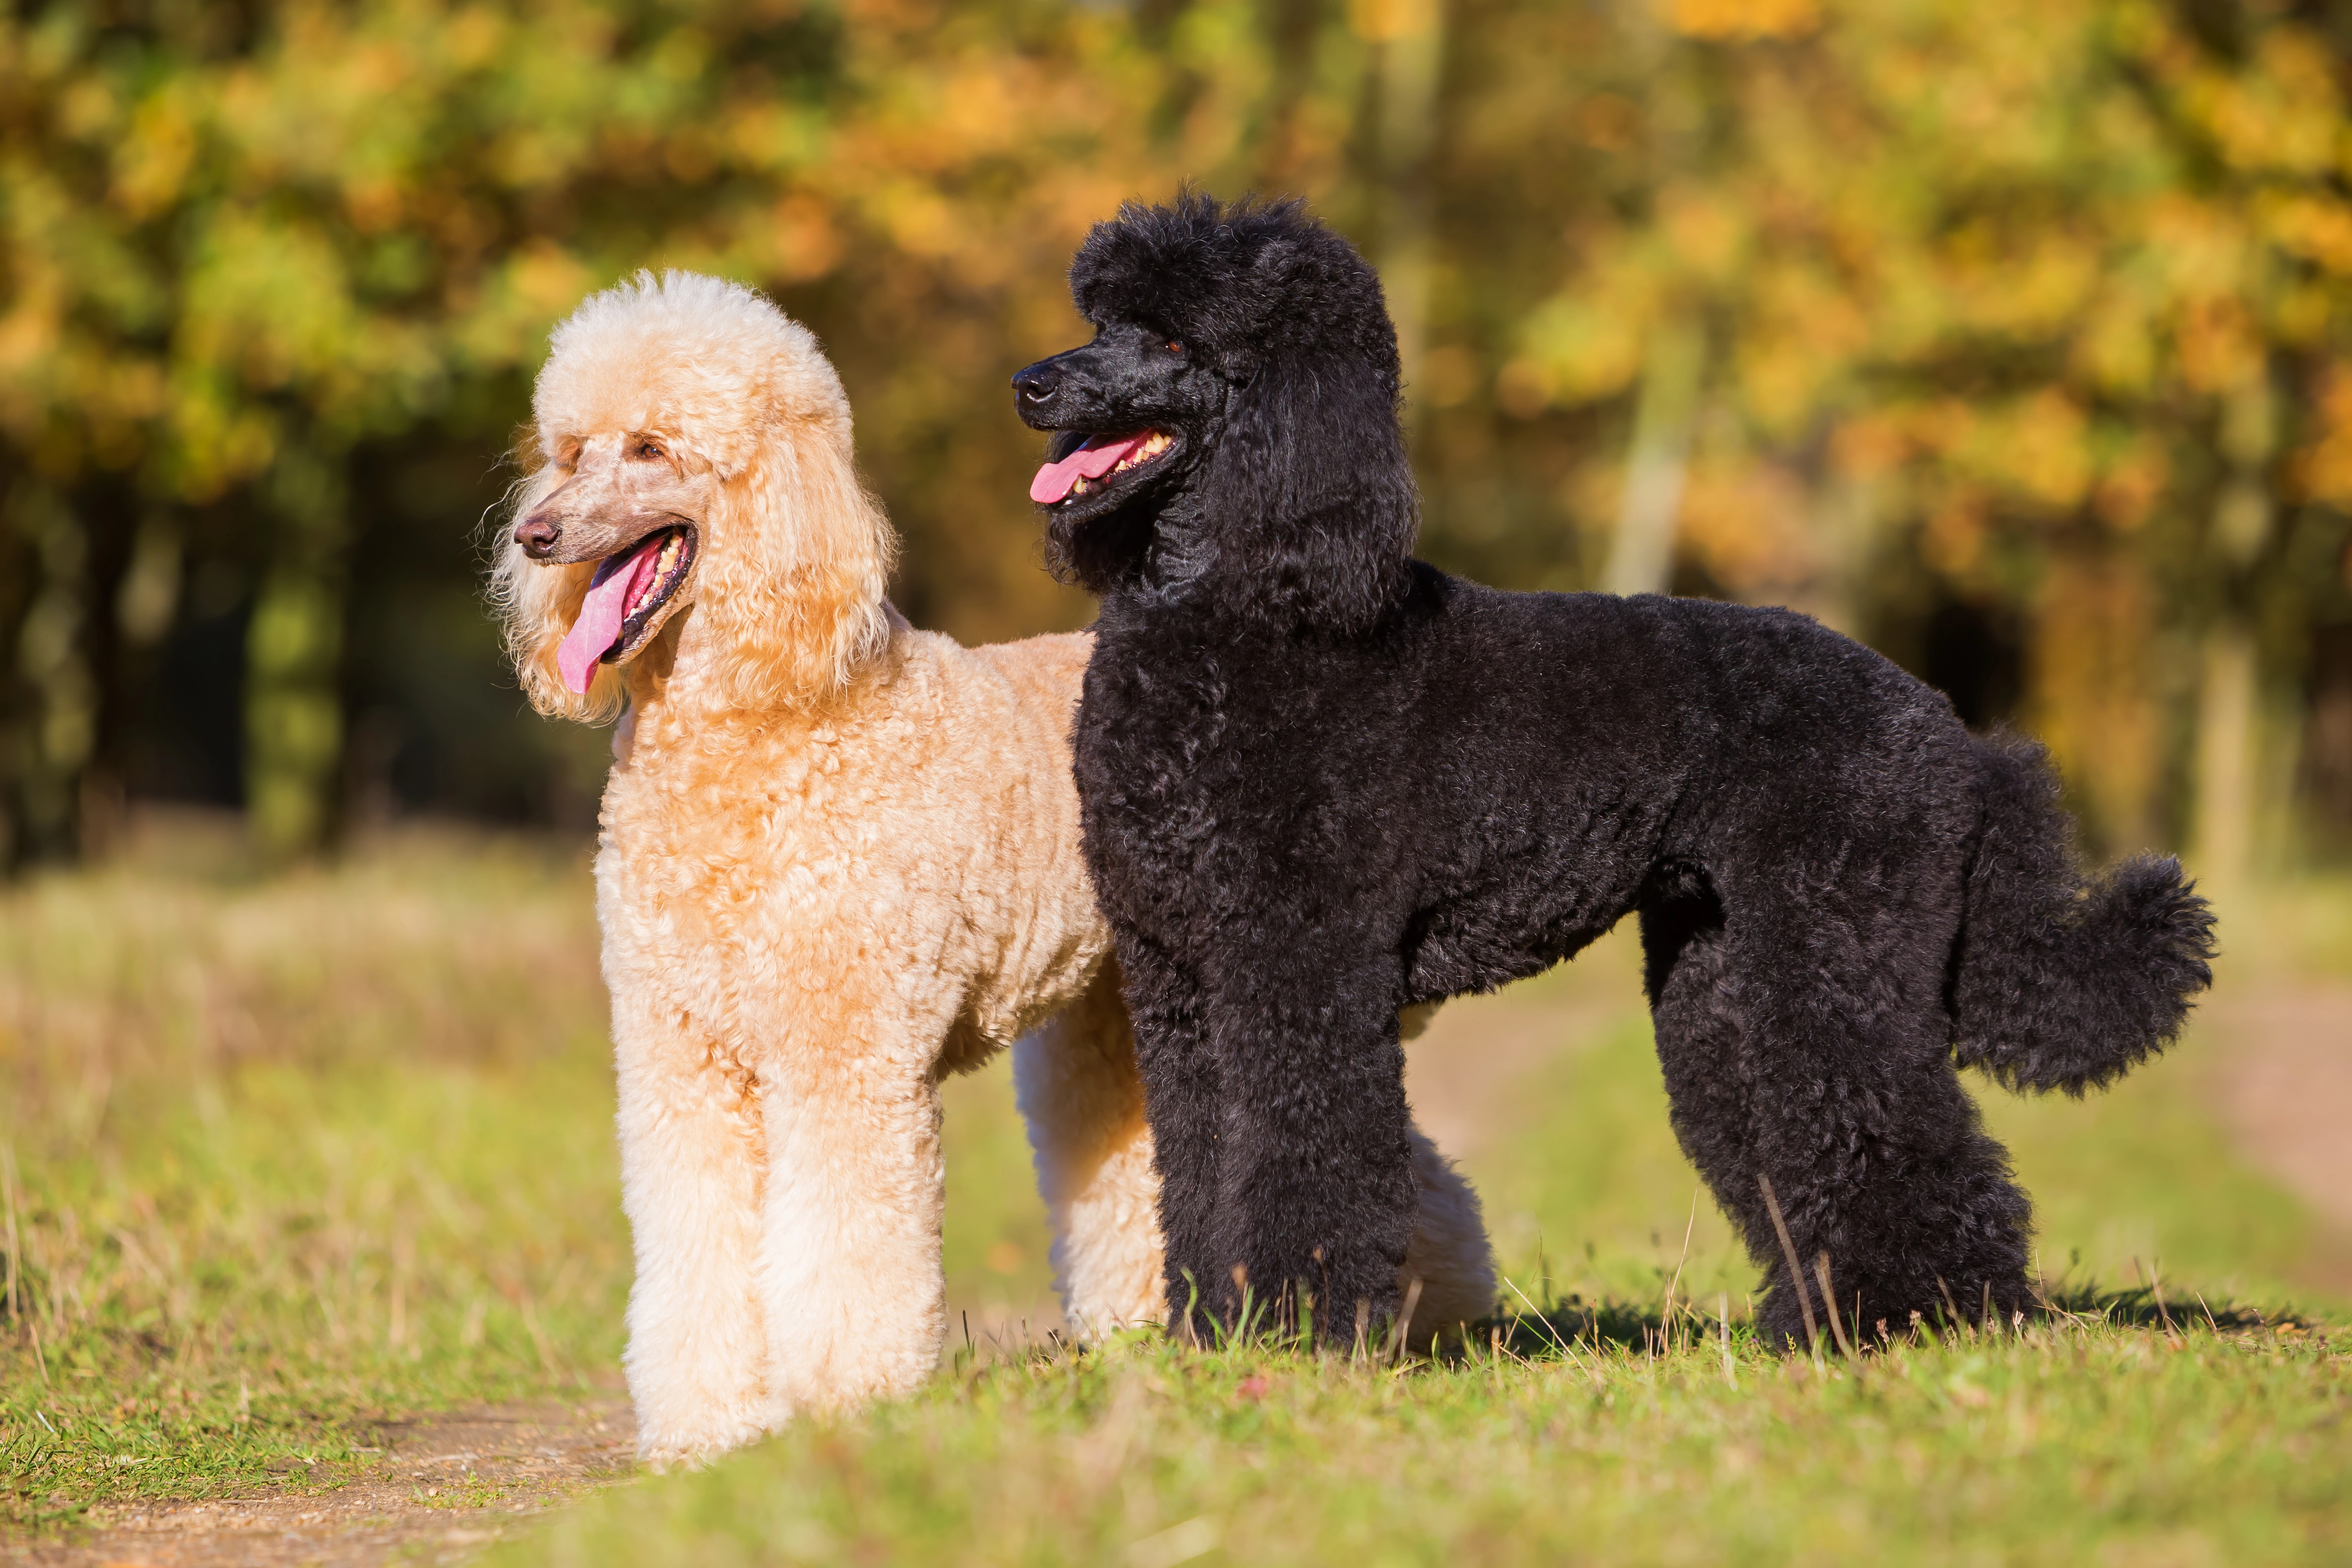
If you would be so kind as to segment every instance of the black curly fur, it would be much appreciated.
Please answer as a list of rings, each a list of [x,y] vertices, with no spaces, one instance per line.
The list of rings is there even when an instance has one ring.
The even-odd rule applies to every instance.
[[[1496,593],[1411,560],[1416,502],[1397,419],[1398,362],[1377,279],[1348,245],[1290,204],[1225,205],[1191,195],[1096,227],[1072,268],[1074,296],[1097,338],[1016,376],[1020,410],[1066,456],[1087,435],[1168,434],[1169,452],[1047,508],[1054,559],[1104,599],[1076,737],[1087,857],[1125,969],[1160,1162],[1171,1301],[1234,1321],[1237,1265],[1259,1299],[1321,1300],[1320,1324],[1351,1333],[1355,1300],[1391,1311],[1412,1213],[1397,1009],[1538,973],[1636,912],[1675,1131],[1767,1274],[1765,1337],[1794,1341],[1822,1253],[1849,1320],[2024,1308],[2028,1205],[1956,1075],[1956,1056],[2022,1086],[2081,1090],[2161,1047],[2208,977],[2210,917],[2170,861],[2141,860],[2085,889],[2045,763],[2029,745],[1969,737],[1942,697],[1868,650],[1792,613],[1681,599]],[[1774,1189],[1806,1277],[1790,1281],[1759,1178]]]
[[[2055,780],[2040,745],[2015,736],[1977,742],[1984,825],[1969,873],[1950,1002],[1955,1057],[2021,1091],[2059,1089],[2074,1096],[2107,1084],[2174,1039],[2186,1018],[2191,995],[2210,985],[2213,918],[2174,858],[2145,856],[2127,860],[2101,879],[2087,881],[2077,866]]]

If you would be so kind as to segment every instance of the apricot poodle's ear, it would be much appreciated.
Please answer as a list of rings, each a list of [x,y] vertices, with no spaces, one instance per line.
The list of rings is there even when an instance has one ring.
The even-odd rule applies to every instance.
[[[1279,240],[1258,252],[1246,287],[1262,299],[1276,300],[1288,321],[1262,352],[1242,364],[1203,484],[1203,502],[1223,559],[1240,569],[1239,579],[1266,609],[1333,632],[1360,629],[1401,593],[1417,529],[1417,499],[1400,421],[1396,350],[1375,275],[1349,251],[1352,269]],[[1329,321],[1330,331],[1310,333],[1296,331],[1302,321]]]
[[[745,707],[803,706],[836,694],[887,641],[889,628],[883,600],[896,542],[886,514],[856,473],[846,403],[782,410],[766,425],[749,463],[720,478],[691,612],[704,619],[722,689],[730,702]]]
[[[596,565],[593,562],[560,565],[531,563],[512,536],[512,523],[533,510],[561,480],[544,463],[534,432],[527,426],[514,455],[527,471],[509,491],[509,501],[489,513],[491,564],[488,595],[522,691],[536,711],[595,723],[616,717],[625,700],[624,676],[614,666],[599,667],[587,694],[569,691],[557,667],[557,650],[579,615]]]

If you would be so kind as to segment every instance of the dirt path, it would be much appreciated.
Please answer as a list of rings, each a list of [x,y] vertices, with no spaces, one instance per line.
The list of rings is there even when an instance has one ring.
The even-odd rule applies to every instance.
[[[2225,1059],[2218,1077],[2223,1110],[2236,1142],[2248,1162],[2304,1198],[2334,1234],[2327,1272],[2337,1284],[2352,1288],[2352,987],[2305,986],[2218,997],[2206,1007],[2206,1025],[2216,1036]]]
[[[1645,1005],[1641,985],[1639,948],[1630,923],[1591,946],[1568,967],[1542,980],[1487,995],[1457,998],[1444,1005],[1407,1047],[1406,1090],[1416,1121],[1447,1156],[1458,1158],[1508,1132],[1518,1123],[1523,1083],[1547,1062],[1591,1044],[1598,1029]]]
[[[1407,1048],[1406,1091],[1416,1122],[1448,1157],[1458,1159],[1510,1131],[1518,1115],[1521,1085],[1547,1062],[1588,1044],[1596,1030],[1623,1011],[1601,1001],[1534,1002],[1506,994],[1467,998],[1447,1004]]]
[[[526,1520],[625,1477],[633,1469],[634,1424],[625,1400],[602,1398],[573,1404],[546,1403],[451,1413],[380,1426],[371,1445],[381,1449],[349,1483],[332,1487],[302,1485],[244,1500],[110,1508],[95,1520],[96,1534],[73,1542],[0,1543],[0,1563],[40,1568],[372,1568],[387,1563],[454,1563],[467,1559]]]

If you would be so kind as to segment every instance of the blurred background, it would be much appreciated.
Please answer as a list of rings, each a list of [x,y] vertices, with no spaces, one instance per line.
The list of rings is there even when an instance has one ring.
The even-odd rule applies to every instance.
[[[2056,752],[2095,853],[2179,847],[2221,881],[2352,848],[2352,6],[2324,0],[1100,0],[1097,3],[735,0],[33,0],[0,20],[0,863],[103,855],[140,801],[241,808],[265,860],[296,859],[387,819],[428,816],[586,831],[602,774],[603,742],[530,717],[500,668],[477,584],[547,330],[585,294],[645,266],[700,268],[758,285],[817,330],[849,385],[865,467],[908,541],[894,596],[913,620],[977,640],[1085,624],[1090,606],[1044,575],[1024,481],[1040,445],[1011,415],[1006,375],[1077,334],[1062,273],[1087,224],[1192,178],[1217,194],[1300,193],[1381,265],[1401,331],[1431,559],[1510,588],[1654,587],[1799,606],[1867,640],[1947,690],[1969,721],[2021,723]]]
[[[1008,374],[1079,337],[1063,272],[1089,223],[1179,187],[1301,194],[1380,265],[1400,331],[1431,559],[1504,587],[1655,589],[1796,605],[1868,641],[1947,691],[1970,724],[2015,723],[2051,744],[2094,856],[2179,848],[2222,910],[2221,984],[2181,1048],[2089,1104],[1982,1096],[2036,1201],[2044,1278],[2271,1303],[2352,1300],[2352,0],[23,0],[0,9],[0,1442],[58,1423],[48,1469],[0,1492],[0,1522],[156,1473],[104,1468],[125,1433],[254,1417],[288,1442],[352,1414],[612,1385],[630,1268],[611,1138],[612,1079],[586,861],[607,737],[533,718],[501,666],[478,582],[548,330],[588,293],[648,266],[703,268],[761,287],[819,331],[856,405],[862,463],[908,540],[893,596],[914,621],[978,640],[1085,625],[1092,606],[1044,573]],[[1447,1009],[1411,1058],[1412,1103],[1475,1181],[1517,1287],[1654,1302],[1676,1278],[1738,1316],[1755,1275],[1673,1145],[1627,933],[1562,972]],[[948,1086],[950,1321],[1012,1344],[1055,1322],[1044,1219],[1003,1066]]]

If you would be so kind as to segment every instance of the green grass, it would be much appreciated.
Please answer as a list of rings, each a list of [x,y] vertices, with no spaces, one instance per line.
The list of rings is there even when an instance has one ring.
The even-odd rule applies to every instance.
[[[2090,1322],[1994,1341],[1899,1347],[1858,1369],[1764,1358],[1738,1333],[1729,1361],[1711,1336],[1660,1357],[1622,1345],[1523,1359],[1489,1351],[1448,1366],[1394,1369],[1265,1351],[1185,1354],[1155,1341],[1023,1366],[975,1369],[863,1420],[807,1425],[702,1473],[662,1478],[600,1500],[492,1560],[508,1564],[1119,1563],[1153,1568],[1195,1559],[1256,1563],[2230,1563],[2341,1561],[2351,1549],[2352,1442],[2345,1429],[2352,1363],[2299,1333],[2152,1333]]]
[[[0,1514],[23,1524],[71,1518],[93,1501],[219,1494],[262,1483],[293,1460],[352,1465],[355,1426],[378,1414],[583,1387],[615,1364],[627,1276],[627,1237],[618,1209],[603,1001],[581,857],[518,845],[421,837],[334,871],[250,885],[226,870],[131,870],[38,879],[0,900],[0,1221],[10,1242],[0,1376]]]
[[[45,876],[0,893],[0,1527],[70,1524],[95,1503],[234,1494],[270,1484],[297,1463],[327,1484],[362,1467],[365,1424],[404,1412],[615,1386],[629,1269],[626,1227],[619,1211],[606,1019],[585,855],[576,847],[450,834],[402,834],[333,868],[272,881],[253,880],[221,830],[184,823],[100,873]],[[1013,1344],[1053,1314],[1045,1221],[1004,1069],[949,1084],[951,1302],[980,1344]]]
[[[2210,1113],[2220,1058],[2202,1037],[2093,1101],[1985,1100],[2039,1205],[2046,1270],[2080,1305],[2159,1268],[2175,1328],[2147,1325],[2143,1294],[2113,1321],[2054,1321],[2017,1338],[1905,1346],[1859,1370],[1763,1359],[1743,1331],[1751,1272],[1675,1149],[1622,939],[1491,1005],[1543,1009],[1566,1047],[1535,1064],[1468,1157],[1512,1279],[1586,1342],[1566,1352],[1530,1321],[1450,1365],[1354,1366],[1268,1348],[1190,1354],[1145,1340],[1101,1354],[1018,1353],[1049,1310],[1044,1223],[1003,1067],[948,1087],[950,1292],[981,1348],[919,1396],[853,1421],[807,1425],[700,1475],[647,1479],[506,1551],[512,1562],[1202,1561],[2347,1561],[2347,1371],[2334,1300],[2313,1284],[2317,1232],[2300,1205],[2240,1163]],[[616,1192],[608,1052],[584,859],[574,847],[404,834],[329,870],[263,883],[184,833],[107,872],[42,879],[0,895],[0,1208],[11,1293],[0,1301],[0,1525],[58,1528],[110,1501],[255,1490],[302,1462],[316,1486],[360,1472],[367,1421],[442,1406],[614,1387],[629,1262]],[[2336,969],[2352,897],[2318,884],[2281,901],[2309,950],[2269,949],[2263,981]],[[1727,1384],[1713,1323],[1727,1308],[1738,1387]],[[1674,1335],[1659,1314],[1679,1267]]]

